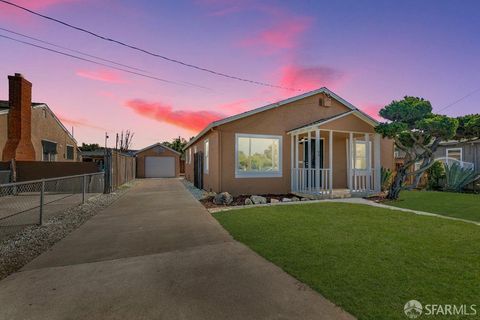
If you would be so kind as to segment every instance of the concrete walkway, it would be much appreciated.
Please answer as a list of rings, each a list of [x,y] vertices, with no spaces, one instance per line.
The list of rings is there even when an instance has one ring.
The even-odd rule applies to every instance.
[[[155,179],[142,181],[115,203],[107,208],[18,272],[0,282],[0,319],[211,319],[354,319],[350,316],[324,298],[230,237],[226,232],[194,198],[177,179]]]

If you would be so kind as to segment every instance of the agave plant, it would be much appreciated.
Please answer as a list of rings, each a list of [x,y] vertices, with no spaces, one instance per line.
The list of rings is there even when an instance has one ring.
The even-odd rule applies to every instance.
[[[390,169],[382,167],[381,170],[381,189],[382,191],[386,191],[390,186],[392,176],[392,172]]]
[[[474,169],[469,169],[461,167],[458,163],[454,163],[445,165],[445,180],[446,178],[445,189],[446,191],[450,191],[459,192],[469,184],[480,178],[479,174],[475,173]]]

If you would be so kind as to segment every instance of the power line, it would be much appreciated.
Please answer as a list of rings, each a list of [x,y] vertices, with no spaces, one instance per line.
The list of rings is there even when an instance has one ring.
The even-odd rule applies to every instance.
[[[136,75],[167,83],[179,85],[187,85],[182,83],[153,76],[147,75],[137,72],[118,67],[113,66],[103,63],[85,58],[74,55],[56,50],[31,43],[0,34],[0,37],[30,46],[34,47],[55,53],[76,59],[88,62],[117,70]],[[205,89],[205,87],[200,86],[192,84],[188,85],[194,86]]]
[[[440,112],[444,110],[445,110],[450,107],[467,98],[480,91],[480,88],[477,89],[469,93],[464,96],[463,96],[457,100],[451,103],[436,112]]]
[[[90,35],[109,42],[115,43],[128,48],[177,64],[219,76],[248,83],[269,87],[294,91],[303,91],[301,90],[267,83],[248,79],[220,72],[185,62],[159,54],[150,51],[124,42],[107,37],[77,26],[68,23],[52,17],[44,15],[32,10],[5,0],[0,0],[1,2],[25,11],[40,17],[63,25],[70,28],[86,33]]]
[[[65,50],[83,55],[89,57],[100,60],[106,62],[107,62],[130,69],[134,70],[148,73],[148,71],[143,69],[138,68],[127,65],[107,59],[106,59],[77,50],[72,49],[50,42],[43,40],[17,32],[7,29],[0,27],[0,30],[13,34],[17,35],[42,43]]]

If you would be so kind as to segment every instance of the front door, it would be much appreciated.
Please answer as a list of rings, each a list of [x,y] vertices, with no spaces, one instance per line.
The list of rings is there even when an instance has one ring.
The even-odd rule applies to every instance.
[[[304,168],[308,168],[315,169],[316,167],[316,146],[315,139],[311,139],[309,143],[307,145],[306,141],[303,141],[304,148]],[[324,143],[324,140],[320,138],[319,159],[319,168],[323,170]],[[316,187],[315,182],[316,179],[313,179],[312,184],[313,187]],[[309,177],[307,174],[306,180],[307,186]],[[309,158],[309,153],[308,151],[310,147],[311,153]],[[322,179],[318,179],[320,180],[320,186],[322,186]],[[309,166],[310,163],[310,168]]]

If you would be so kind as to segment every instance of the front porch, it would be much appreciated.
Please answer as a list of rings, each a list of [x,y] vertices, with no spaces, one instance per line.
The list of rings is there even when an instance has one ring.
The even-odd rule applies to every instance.
[[[381,191],[381,164],[380,135],[370,132],[346,131],[322,127],[326,122],[318,122],[307,126],[290,131],[291,141],[291,192],[303,197],[316,199],[323,198],[343,198],[353,196],[366,196]]]

